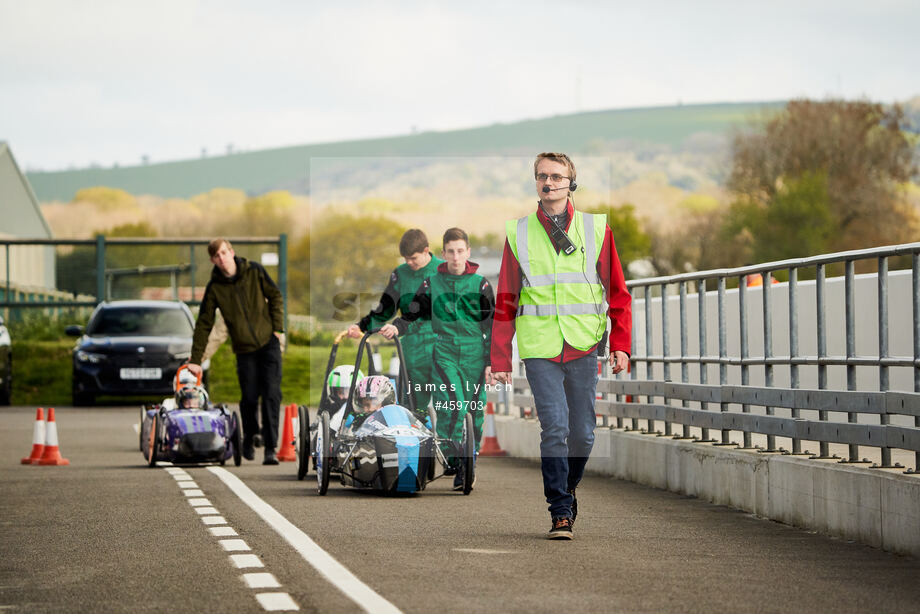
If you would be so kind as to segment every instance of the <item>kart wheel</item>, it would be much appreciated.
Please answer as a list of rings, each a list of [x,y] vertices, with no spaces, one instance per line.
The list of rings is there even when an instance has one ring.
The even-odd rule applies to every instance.
[[[332,441],[330,437],[329,420],[330,420],[328,412],[322,411],[319,416],[316,444],[316,461],[317,483],[318,494],[322,496],[326,494],[329,483],[331,455],[330,454]]]
[[[303,480],[309,471],[310,454],[309,431],[309,409],[302,405],[298,407],[298,423],[297,446],[298,467],[297,476],[298,480]]]
[[[238,413],[235,411],[232,415],[232,419],[234,427],[234,431],[231,437],[231,442],[233,446],[233,457],[234,465],[238,467],[241,465],[242,457],[242,448],[241,425],[240,419]]]
[[[463,434],[461,444],[463,456],[463,461],[461,470],[463,471],[463,494],[467,495],[471,492],[474,479],[475,443],[475,437],[473,423],[473,419],[471,413],[467,412],[464,418],[463,429]]]
[[[138,429],[139,437],[139,449],[142,453],[144,450],[143,425],[146,414],[146,406],[142,405],[140,408],[140,413]]]
[[[156,467],[157,459],[160,450],[161,444],[159,433],[160,429],[160,416],[155,415],[152,422],[149,436],[148,449],[148,467]]]

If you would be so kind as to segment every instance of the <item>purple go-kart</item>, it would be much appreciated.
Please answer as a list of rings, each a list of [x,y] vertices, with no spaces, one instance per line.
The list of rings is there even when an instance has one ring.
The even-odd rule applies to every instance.
[[[176,372],[176,393],[174,397],[165,399],[162,403],[142,406],[140,415],[139,446],[150,467],[155,467],[158,461],[185,464],[216,462],[223,465],[232,457],[236,466],[241,465],[241,423],[237,412],[231,412],[225,404],[215,405],[210,403],[199,378],[194,378],[184,365]]]

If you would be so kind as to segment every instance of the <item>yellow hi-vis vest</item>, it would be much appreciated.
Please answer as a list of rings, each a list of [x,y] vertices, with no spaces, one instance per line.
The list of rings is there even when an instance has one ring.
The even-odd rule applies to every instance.
[[[576,211],[567,233],[576,250],[567,256],[561,249],[558,255],[549,236],[535,213],[519,219],[506,222],[506,231],[509,244],[520,265],[522,273],[522,285],[515,325],[520,358],[554,358],[562,352],[564,340],[578,350],[586,351],[599,342],[606,328],[606,298],[596,267],[606,228],[606,216],[602,214],[586,214]]]

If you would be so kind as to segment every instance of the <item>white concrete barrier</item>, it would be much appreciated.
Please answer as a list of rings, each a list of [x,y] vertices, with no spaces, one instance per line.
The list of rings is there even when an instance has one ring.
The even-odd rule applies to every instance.
[[[865,466],[841,464],[833,460],[817,460],[806,457],[766,453],[598,427],[594,450],[587,466],[589,471],[700,498],[718,504],[731,506],[766,518],[877,547],[893,552],[920,556],[920,476],[904,474],[900,469],[871,469]],[[495,415],[496,431],[500,444],[511,456],[539,459],[540,428],[538,421]]]

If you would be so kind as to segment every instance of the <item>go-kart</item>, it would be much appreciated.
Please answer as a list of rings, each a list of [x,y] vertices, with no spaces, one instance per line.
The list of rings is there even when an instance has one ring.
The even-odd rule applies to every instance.
[[[176,406],[175,398],[170,397],[157,404],[142,406],[140,412],[141,424],[139,438],[140,449],[151,468],[160,461],[182,464],[217,462],[223,465],[231,457],[236,466],[241,465],[241,423],[237,412],[231,412],[225,404],[215,405],[207,401],[204,408],[184,409]],[[177,392],[191,374],[186,364],[178,369],[175,378],[175,385]],[[200,376],[193,380],[200,387],[201,381]]]
[[[310,425],[308,410],[301,405],[298,417],[298,479],[304,479],[312,462],[316,472],[318,495],[326,495],[332,474],[337,474],[342,485],[381,492],[386,494],[413,493],[423,490],[434,479],[460,471],[463,479],[463,495],[469,495],[474,481],[474,464],[475,444],[472,417],[468,412],[463,422],[462,440],[459,444],[436,436],[436,414],[428,407],[428,426],[416,414],[401,345],[398,338],[394,339],[400,367],[396,379],[397,403],[380,408],[370,414],[359,424],[350,420],[355,418],[354,401],[358,373],[371,331],[365,334],[359,343],[354,370],[348,396],[343,408],[333,414],[329,411],[328,389],[324,387],[316,421]],[[333,368],[340,335],[333,344],[326,372],[326,378]],[[368,373],[375,374],[374,363],[368,351]],[[458,459],[459,467],[450,467],[447,456]]]

